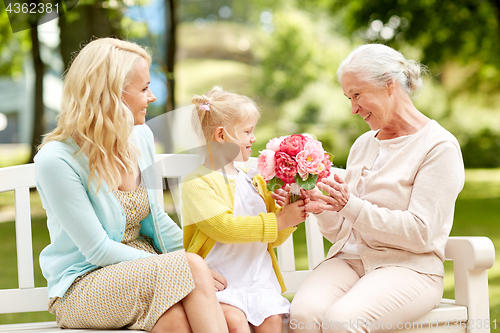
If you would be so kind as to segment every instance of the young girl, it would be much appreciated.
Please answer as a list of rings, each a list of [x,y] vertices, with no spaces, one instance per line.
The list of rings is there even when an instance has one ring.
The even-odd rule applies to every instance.
[[[282,315],[289,312],[289,303],[281,294],[285,288],[273,248],[283,243],[295,229],[295,225],[304,221],[306,216],[303,199],[279,209],[266,186],[264,179],[257,172],[256,167],[247,172],[234,166],[234,159],[245,162],[250,158],[252,144],[256,141],[253,132],[260,114],[254,102],[247,97],[224,91],[219,87],[215,87],[204,96],[196,96],[191,100],[195,106],[194,123],[200,123],[203,135],[208,145],[208,155],[204,163],[194,172],[186,177],[182,185],[182,191],[184,234],[184,246],[188,252],[196,253],[204,258],[209,267],[227,279],[227,288],[217,293],[230,332],[250,332],[249,323],[254,327],[255,332],[282,332]]]

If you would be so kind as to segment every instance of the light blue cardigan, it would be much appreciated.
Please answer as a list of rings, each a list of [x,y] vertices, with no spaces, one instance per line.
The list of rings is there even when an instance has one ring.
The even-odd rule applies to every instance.
[[[72,138],[64,141],[52,141],[44,145],[35,158],[35,167],[36,183],[42,202],[47,214],[47,221],[51,242],[40,254],[41,271],[48,282],[49,297],[63,296],[66,291],[76,278],[93,269],[121,262],[143,258],[153,255],[144,251],[135,249],[121,243],[125,231],[126,217],[121,205],[104,181],[97,195],[95,182],[91,183],[91,192],[87,184],[89,175],[88,158],[82,153],[75,154],[79,147]],[[141,152],[139,166],[148,191],[151,214],[141,222],[141,233],[153,238],[155,246],[164,253],[182,249],[182,231],[161,208],[156,194],[154,168],[154,145],[153,134],[147,125],[135,126],[132,134],[134,142]]]

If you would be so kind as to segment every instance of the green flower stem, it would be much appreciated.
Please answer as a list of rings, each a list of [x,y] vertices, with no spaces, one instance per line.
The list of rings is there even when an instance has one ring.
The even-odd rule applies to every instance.
[[[300,200],[300,188],[298,184],[294,183],[292,185],[291,183],[290,194],[290,203],[293,203],[299,200]]]

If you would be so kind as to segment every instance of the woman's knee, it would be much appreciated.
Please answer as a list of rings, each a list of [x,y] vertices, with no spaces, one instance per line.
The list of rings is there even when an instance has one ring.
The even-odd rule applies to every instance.
[[[322,322],[322,326],[323,332],[338,332],[336,333],[345,332],[361,332],[365,331],[367,322],[365,316],[361,316],[356,310],[356,306],[351,307],[339,306],[339,304],[334,304],[325,314]]]
[[[293,302],[290,312],[290,317],[289,328],[291,332],[297,331],[312,332],[355,332],[358,327],[362,328],[362,326],[359,322],[355,311],[344,309],[334,304],[319,306],[312,301],[300,304],[300,306],[294,306]]]
[[[322,302],[316,302],[312,299],[307,297],[301,297],[293,299],[290,309],[290,315],[289,328],[293,331],[296,329],[311,328],[318,327],[318,325],[323,319],[325,313],[329,306],[326,304],[322,304]]]
[[[152,333],[181,332],[191,332],[190,325],[182,303],[177,303],[171,307],[160,317],[155,325],[152,330]]]
[[[186,257],[192,274],[195,281],[204,279],[207,280],[211,278],[210,270],[209,269],[206,263],[203,259],[203,258],[196,254],[192,253],[186,253]]]
[[[209,297],[215,296],[214,291],[214,280],[208,267],[205,261],[199,255],[192,253],[186,253],[187,258],[195,286],[195,293],[200,295],[203,294]]]
[[[186,253],[186,257],[191,270],[203,270],[208,269],[208,267],[202,257],[194,253]]]

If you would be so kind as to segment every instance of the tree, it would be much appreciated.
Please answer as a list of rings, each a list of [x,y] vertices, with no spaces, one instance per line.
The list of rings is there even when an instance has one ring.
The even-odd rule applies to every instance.
[[[9,19],[5,10],[4,3],[0,0],[0,76],[15,76],[21,74],[23,68],[24,56],[30,49],[30,37],[28,31],[22,31],[14,34],[11,27]]]
[[[60,51],[66,70],[71,61],[73,55],[81,49],[86,44],[95,38],[104,37],[112,37],[122,38],[121,20],[123,15],[122,14],[121,2],[113,2],[106,0],[90,0],[86,1],[80,1],[78,5],[65,15],[60,17],[59,21],[60,31]]]
[[[167,111],[175,110],[175,81],[174,72],[175,60],[175,56],[177,49],[176,35],[177,27],[177,0],[164,0],[165,8],[168,8],[168,12],[166,9],[166,22],[170,23],[168,27],[168,32],[165,33],[166,43],[166,60],[165,58],[166,68],[163,70],[166,72],[167,86],[167,106],[166,104]]]
[[[265,47],[266,52],[261,61],[262,75],[259,79],[258,87],[262,93],[271,97],[276,104],[279,104],[297,97],[308,83],[312,82],[318,78],[324,70],[321,60],[321,50],[318,42],[314,34],[314,26],[305,14],[298,11],[291,11],[289,10],[276,13],[273,18],[275,30],[271,34]]]
[[[44,114],[43,89],[43,78],[45,70],[45,65],[42,60],[40,54],[40,42],[38,38],[38,25],[36,20],[30,22],[31,27],[30,32],[31,32],[32,52],[33,62],[35,73],[35,83],[34,108],[33,131],[31,146],[31,152],[29,162],[32,163],[37,150],[37,146],[41,143],[44,132],[44,124],[43,120]]]
[[[366,40],[382,42],[398,49],[407,44],[417,46],[422,52],[421,61],[433,69],[452,61],[467,67],[468,71],[467,79],[461,84],[460,90],[481,90],[490,92],[497,89],[500,85],[500,59],[498,55],[500,51],[500,0],[434,0],[422,1],[400,0],[342,0],[332,1],[318,0],[317,4],[327,7],[333,13],[342,15],[344,33],[348,35],[357,34]]]
[[[44,113],[43,92],[43,78],[45,67],[40,55],[40,42],[38,36],[38,25],[51,19],[55,18],[58,14],[54,11],[44,17],[38,10],[36,13],[24,12],[17,13],[11,10],[9,14],[10,31],[4,37],[7,42],[4,46],[9,44],[10,40],[16,43],[21,43],[26,35],[23,31],[29,28],[29,39],[31,43],[31,52],[35,74],[34,110],[33,133],[31,143],[31,154],[28,162],[33,162],[34,155],[36,154],[36,147],[41,143],[41,139],[43,132],[43,117]],[[15,52],[13,58],[13,65],[5,64],[2,60],[2,71],[12,75],[13,73],[20,64],[16,64],[16,60],[22,63],[22,57],[26,53],[22,52],[19,53]],[[35,0],[31,0],[26,3],[28,5],[34,4],[37,9],[39,3]],[[4,24],[1,24],[2,30],[7,30]],[[13,36],[15,32],[20,35]]]

